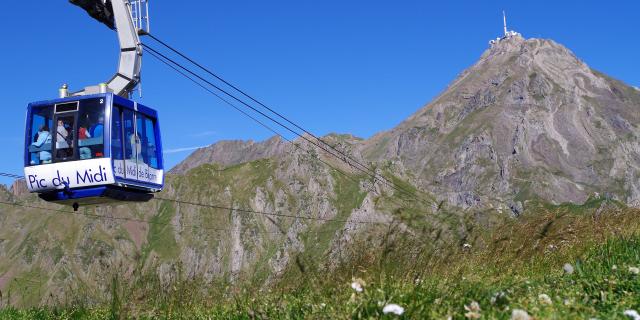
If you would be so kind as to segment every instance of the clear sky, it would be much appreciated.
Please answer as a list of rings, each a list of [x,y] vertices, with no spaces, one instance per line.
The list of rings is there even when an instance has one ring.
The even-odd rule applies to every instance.
[[[334,132],[351,133],[365,138],[393,127],[428,102],[464,69],[474,63],[487,47],[487,41],[502,33],[502,9],[507,11],[509,27],[527,37],[550,38],[566,46],[592,67],[632,85],[640,86],[640,1],[421,1],[335,0],[313,1],[227,1],[193,0],[189,1],[151,1],[152,33],[210,67],[227,79],[318,135]],[[0,53],[2,108],[0,171],[21,174],[25,107],[31,101],[55,98],[61,83],[69,83],[72,90],[106,81],[115,72],[118,49],[115,34],[66,1],[4,1],[0,16],[0,27],[3,45]],[[190,153],[184,149],[208,145],[222,139],[265,139],[273,135],[146,55],[143,67],[143,98],[138,100],[159,110],[167,166],[171,167]]]

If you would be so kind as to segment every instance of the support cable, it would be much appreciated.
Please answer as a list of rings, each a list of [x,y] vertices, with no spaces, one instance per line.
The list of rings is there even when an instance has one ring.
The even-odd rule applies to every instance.
[[[322,144],[329,147],[343,156],[354,162],[361,167],[373,174],[376,175],[375,171],[360,162],[345,152],[339,150],[324,140],[299,125],[255,98],[215,73],[192,59],[173,47],[151,34],[148,34],[149,37],[183,58],[230,87],[247,98],[261,106],[293,126],[300,130],[304,133],[309,135]]]
[[[148,52],[151,56],[175,71],[184,77],[219,99],[239,112],[253,120],[271,132],[285,140],[298,149],[306,153],[310,156],[313,157],[332,169],[354,182],[359,183],[360,181],[352,177],[342,170],[332,165],[318,156],[310,153],[310,150],[306,150],[292,140],[288,138],[268,125],[262,122],[238,107],[228,100],[221,96],[192,77],[158,55],[151,51]],[[370,186],[369,190],[376,194],[375,186]],[[395,202],[402,207],[407,204]],[[393,200],[398,200],[395,198],[389,198]]]
[[[294,215],[245,209],[205,203],[185,201],[183,200],[160,197],[154,197],[154,200],[167,201],[176,203],[215,209],[229,210],[244,213],[259,215],[287,218],[330,222],[334,222],[364,224],[387,224],[386,222],[374,221],[366,221],[343,219],[324,218]],[[150,222],[146,220],[138,220],[126,218],[112,218],[115,219],[120,219],[129,221]],[[17,203],[1,202],[0,200],[0,203],[15,205],[22,205]],[[72,212],[66,210],[50,209],[52,210],[62,212]],[[39,207],[32,207],[36,209],[46,209]],[[29,207],[28,205],[24,205],[22,206]],[[99,218],[103,216],[95,216]]]
[[[376,174],[372,175],[369,171],[365,170],[360,167],[354,166],[343,158],[324,147],[316,142],[311,140],[306,136],[297,132],[279,121],[250,105],[244,101],[233,95],[199,75],[170,58],[147,45],[143,44],[143,46],[163,59],[167,61],[216,89],[224,94],[263,116],[283,128],[318,148],[323,150],[332,156],[369,176],[374,179],[374,182],[379,181],[392,188],[419,201],[422,200],[415,194],[403,189],[396,184],[382,176]],[[433,201],[427,201],[426,205],[432,205]]]

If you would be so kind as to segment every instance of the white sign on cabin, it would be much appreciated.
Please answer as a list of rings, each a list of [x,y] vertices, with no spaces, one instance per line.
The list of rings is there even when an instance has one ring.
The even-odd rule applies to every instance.
[[[106,185],[115,183],[111,161],[108,157],[103,159],[96,159],[58,163],[27,167],[25,167],[25,178],[27,187],[31,192],[55,190],[63,190],[66,186],[73,188]]]

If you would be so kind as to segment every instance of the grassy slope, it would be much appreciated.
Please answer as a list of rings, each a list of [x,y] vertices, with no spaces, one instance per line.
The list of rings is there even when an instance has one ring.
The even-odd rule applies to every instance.
[[[293,318],[356,318],[385,317],[381,311],[385,303],[397,303],[406,308],[405,318],[464,318],[464,306],[476,300],[480,305],[483,318],[508,319],[514,308],[524,309],[537,318],[577,318],[624,319],[623,310],[640,308],[640,277],[630,272],[628,267],[640,267],[640,211],[623,209],[597,200],[583,207],[569,206],[549,207],[539,206],[534,212],[515,221],[508,221],[492,232],[485,232],[478,236],[471,250],[462,250],[456,246],[425,254],[415,254],[416,243],[400,238],[395,238],[391,254],[380,248],[370,248],[362,255],[331,273],[311,273],[279,285],[271,290],[255,292],[252,287],[236,288],[225,285],[203,289],[197,287],[197,281],[182,284],[150,299],[134,287],[124,288],[122,293],[133,292],[116,307],[93,308],[71,307],[58,310],[44,309],[21,310],[7,309],[0,311],[0,318],[18,319],[31,318],[104,318],[112,315],[171,318]],[[367,283],[364,293],[355,293],[349,286],[353,276],[363,278]],[[561,268],[566,263],[571,263],[576,271],[566,275]],[[552,302],[549,306],[539,301],[539,294],[548,294]]]

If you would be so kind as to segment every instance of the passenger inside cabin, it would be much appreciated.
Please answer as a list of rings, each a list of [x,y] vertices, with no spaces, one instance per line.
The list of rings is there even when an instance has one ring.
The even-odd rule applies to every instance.
[[[101,137],[103,136],[104,126],[104,116],[100,115],[96,124],[90,128],[90,133],[91,137],[97,137],[95,138]]]
[[[87,128],[86,121],[83,121],[83,122],[78,130],[78,139],[81,140],[86,140],[92,137]],[[92,153],[90,148],[88,147],[81,147],[79,150],[79,156],[81,160],[87,159],[91,159],[92,157]],[[81,143],[78,144],[82,145]]]
[[[87,128],[86,123],[83,123],[78,130],[78,139],[83,140],[87,139],[92,137],[88,129]]]
[[[93,128],[90,133],[93,138],[103,138],[104,130],[104,117],[105,116],[101,115],[98,117],[98,121],[97,123]],[[95,156],[98,157],[103,157],[104,155],[102,151],[102,150],[95,152]]]
[[[38,132],[36,141],[31,144],[34,146],[40,148],[47,144],[51,144],[52,140],[52,137],[46,124],[45,124],[40,127]],[[46,164],[51,163],[51,156],[52,158],[51,152],[46,150],[41,150],[43,151],[39,151],[39,159],[41,164]],[[34,164],[36,163],[31,163]]]
[[[132,152],[131,157],[132,160],[142,161],[142,157],[141,153],[142,149],[142,146],[140,138],[137,133],[133,133],[135,134],[131,134],[129,138]]]
[[[57,132],[56,142],[57,156],[60,158],[68,157],[70,156],[69,152],[70,146],[67,140],[69,136],[69,132],[66,128],[65,124],[62,120],[58,120],[56,132]]]

